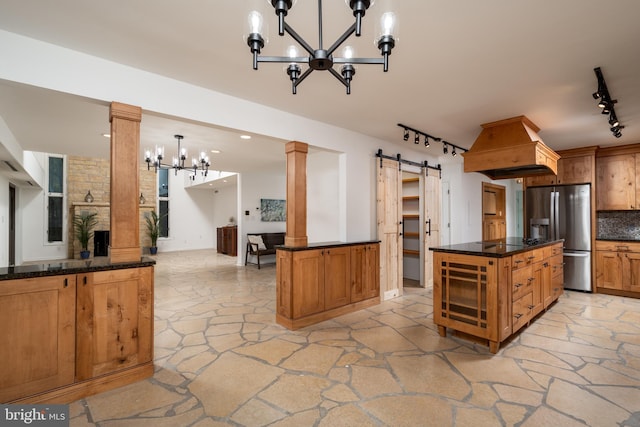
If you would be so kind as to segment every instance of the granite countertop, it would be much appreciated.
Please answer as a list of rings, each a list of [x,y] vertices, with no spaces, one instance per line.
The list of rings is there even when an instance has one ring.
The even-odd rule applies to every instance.
[[[335,247],[340,247],[358,245],[379,243],[379,240],[371,240],[369,241],[345,242],[325,242],[311,243],[306,246],[298,247],[294,247],[282,245],[276,245],[274,248],[289,251],[301,251],[315,249],[323,249]]]
[[[618,237],[614,236],[608,236],[606,237],[597,237],[596,240],[599,241],[610,241],[631,242],[640,242],[640,239],[632,238],[628,236],[622,236]]]
[[[21,279],[56,275],[75,274],[98,271],[123,269],[143,267],[155,265],[156,261],[149,257],[141,257],[139,261],[135,261],[118,263],[112,263],[108,257],[97,257],[87,260],[67,260],[59,262],[50,262],[39,264],[22,265],[13,267],[0,267],[0,281],[4,280]]]
[[[434,247],[428,248],[435,252],[457,253],[459,254],[483,256],[498,258],[505,257],[537,248],[551,245],[563,241],[563,239],[557,240],[551,240],[527,242],[518,237],[506,237],[508,238],[488,241],[480,241]]]

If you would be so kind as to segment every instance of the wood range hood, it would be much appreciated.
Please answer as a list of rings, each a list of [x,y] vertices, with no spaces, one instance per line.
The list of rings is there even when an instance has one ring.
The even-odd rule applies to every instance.
[[[513,118],[482,124],[482,131],[470,149],[462,155],[464,159],[464,172],[479,172],[494,180],[517,178],[547,174],[557,174],[557,162],[560,156],[543,143],[537,133],[540,129],[525,116],[518,116]]]

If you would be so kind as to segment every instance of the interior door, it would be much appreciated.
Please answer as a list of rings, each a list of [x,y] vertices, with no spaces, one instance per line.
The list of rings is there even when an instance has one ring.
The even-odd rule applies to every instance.
[[[441,179],[439,170],[427,168],[426,170],[424,186],[424,206],[423,210],[424,214],[424,246],[423,250],[424,256],[424,287],[433,287],[433,252],[428,249],[440,245],[441,223]]]
[[[400,199],[402,183],[399,162],[394,160],[376,158],[377,180],[377,231],[380,242],[380,296],[382,301],[402,295],[402,257],[403,245],[401,233],[402,204]]]

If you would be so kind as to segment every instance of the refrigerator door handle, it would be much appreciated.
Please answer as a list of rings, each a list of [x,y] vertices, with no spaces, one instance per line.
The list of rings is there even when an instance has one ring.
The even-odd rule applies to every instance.
[[[549,235],[550,239],[554,240],[556,239],[555,234],[556,234],[555,229],[555,211],[554,207],[555,201],[555,192],[551,190],[550,195],[550,210],[549,214],[550,218]]]
[[[554,190],[553,194],[555,198],[553,205],[553,218],[554,222],[553,231],[553,238],[557,240],[560,238],[560,193]]]
[[[591,253],[587,252],[578,252],[580,253],[572,252],[565,252],[567,251],[563,252],[563,256],[572,257],[589,257]]]

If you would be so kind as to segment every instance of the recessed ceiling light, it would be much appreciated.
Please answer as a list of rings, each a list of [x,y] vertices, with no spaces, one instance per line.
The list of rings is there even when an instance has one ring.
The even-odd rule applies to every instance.
[[[221,151],[219,150],[214,149],[210,151],[212,152],[210,153],[217,154],[221,153]]]
[[[249,135],[241,135],[240,138],[243,139],[247,139],[245,140],[251,139],[251,136]]]

